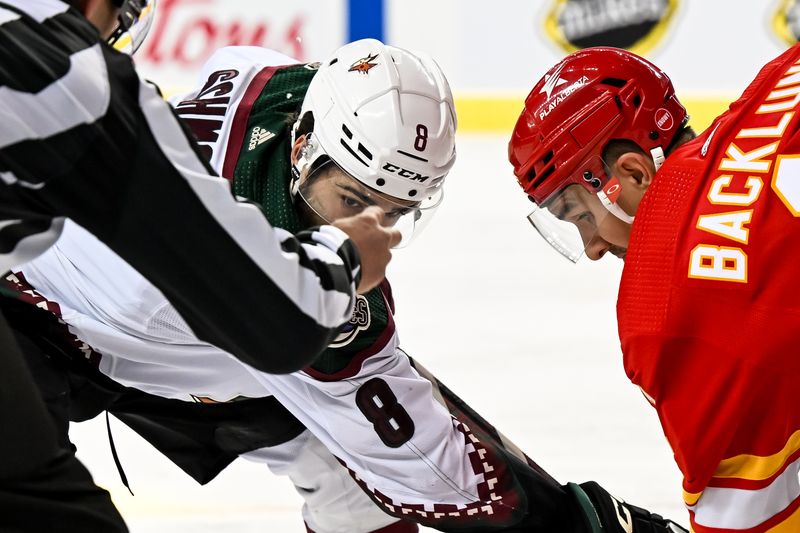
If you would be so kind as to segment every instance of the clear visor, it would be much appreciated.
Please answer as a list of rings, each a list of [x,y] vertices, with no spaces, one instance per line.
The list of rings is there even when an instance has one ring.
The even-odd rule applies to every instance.
[[[591,193],[583,185],[570,180],[571,184],[554,194],[534,210],[527,218],[545,240],[563,256],[575,263],[586,253],[592,259],[599,259],[605,252],[609,252],[623,259],[632,220],[616,203],[622,187],[618,180],[612,176],[598,193]],[[582,166],[579,178],[593,186],[592,180],[596,180],[600,184],[598,169],[603,169],[602,163],[599,159],[592,164]]]
[[[427,225],[443,199],[443,190],[440,186],[432,195],[419,201],[408,201],[389,196],[368,187],[342,169],[331,158],[326,158],[325,162],[312,168],[306,176],[302,170],[297,193],[318,219],[317,223],[330,223],[338,219],[356,215],[370,206],[377,206],[383,210],[383,226],[396,228],[401,234],[401,241],[395,248],[407,246]]]
[[[156,0],[129,0],[124,2],[119,14],[117,26],[108,41],[115,49],[132,56],[144,41],[152,25],[155,15]]]

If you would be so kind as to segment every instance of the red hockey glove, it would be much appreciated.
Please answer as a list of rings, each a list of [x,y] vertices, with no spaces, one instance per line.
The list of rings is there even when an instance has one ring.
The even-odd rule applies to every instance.
[[[568,482],[567,487],[578,502],[579,506],[583,513],[588,533],[689,533],[687,529],[659,515],[651,513],[645,509],[626,503],[612,496],[596,482],[590,481],[579,485]]]

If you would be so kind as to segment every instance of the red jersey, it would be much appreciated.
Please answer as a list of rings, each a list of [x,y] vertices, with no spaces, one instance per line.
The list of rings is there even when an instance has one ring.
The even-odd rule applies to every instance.
[[[800,532],[800,487],[797,480],[800,461],[800,322],[800,78],[800,46],[795,46],[765,66],[741,97],[706,132],[671,155],[656,176],[637,211],[619,293],[618,320],[626,373],[654,404],[683,476],[684,497],[695,532]]]

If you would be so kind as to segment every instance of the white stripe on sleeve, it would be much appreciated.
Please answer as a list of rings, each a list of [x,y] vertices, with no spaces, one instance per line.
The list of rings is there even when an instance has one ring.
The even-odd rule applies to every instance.
[[[70,58],[71,65],[67,74],[38,93],[21,92],[7,87],[0,87],[0,100],[3,104],[3,113],[4,127],[0,129],[0,149],[25,140],[46,138],[83,124],[90,124],[104,116],[109,106],[111,95],[106,64],[99,43],[89,48],[73,54]]]
[[[13,249],[9,252],[0,255],[0,271],[4,272],[19,264],[32,260],[41,254],[43,250],[50,248],[58,239],[62,231],[65,219],[62,217],[52,218],[49,228],[42,232],[34,233],[23,238],[16,242]],[[18,220],[0,222],[0,229],[22,222]]]
[[[26,13],[35,20],[40,23],[59,14],[64,13],[69,9],[69,4],[59,0],[4,0],[3,3],[17,8]]]
[[[695,522],[705,527],[727,529],[749,529],[761,524],[782,511],[800,496],[800,485],[798,481],[798,470],[800,470],[800,459],[797,459],[787,467],[785,471],[775,478],[770,485],[757,490],[717,487],[707,487],[696,505],[689,507],[695,514]]]
[[[16,20],[20,18],[19,14],[15,12],[0,8],[0,25]]]

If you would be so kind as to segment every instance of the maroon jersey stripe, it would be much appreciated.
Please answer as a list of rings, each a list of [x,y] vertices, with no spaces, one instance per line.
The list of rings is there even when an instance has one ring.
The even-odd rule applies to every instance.
[[[235,168],[238,161],[246,131],[251,109],[266,85],[275,73],[282,66],[270,66],[261,70],[250,83],[234,115],[228,142],[224,164],[222,170],[222,177],[232,181]]]

